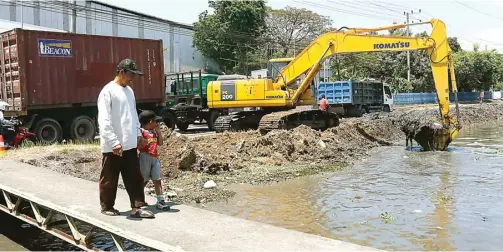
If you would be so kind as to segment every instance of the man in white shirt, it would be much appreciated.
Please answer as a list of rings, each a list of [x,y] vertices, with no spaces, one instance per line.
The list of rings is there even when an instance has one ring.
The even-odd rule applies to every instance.
[[[98,106],[98,122],[99,126],[101,150],[103,154],[102,167],[99,184],[101,213],[112,216],[119,215],[119,211],[114,208],[119,176],[120,173],[129,196],[132,210],[131,217],[140,218],[154,218],[154,214],[147,210],[141,208],[145,203],[145,199],[143,185],[143,178],[139,166],[137,148],[145,146],[146,141],[142,136],[136,106],[135,96],[132,89],[129,85],[136,75],[144,76],[142,72],[138,70],[136,63],[130,59],[125,59],[119,63],[114,80],[104,86],[99,95],[97,104]]]

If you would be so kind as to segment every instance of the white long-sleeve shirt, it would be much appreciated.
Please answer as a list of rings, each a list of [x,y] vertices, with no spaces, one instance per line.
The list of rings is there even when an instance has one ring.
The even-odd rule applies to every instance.
[[[136,108],[136,104],[134,92],[129,86],[123,87],[114,81],[112,81],[103,87],[99,95],[97,104],[98,108],[98,122],[99,126],[101,150],[103,153],[112,152],[112,148],[120,143],[124,151],[138,147],[137,146],[138,137],[141,136],[140,125]]]

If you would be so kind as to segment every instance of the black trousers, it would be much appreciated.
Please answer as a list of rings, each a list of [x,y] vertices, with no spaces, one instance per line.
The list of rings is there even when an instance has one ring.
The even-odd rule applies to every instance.
[[[99,186],[101,210],[110,210],[114,207],[118,185],[119,175],[120,173],[130,199],[131,208],[137,208],[142,206],[145,201],[144,187],[143,182],[143,177],[140,170],[137,149],[135,148],[123,152],[122,157],[119,156],[112,153],[103,153],[102,162],[102,169],[100,177]]]

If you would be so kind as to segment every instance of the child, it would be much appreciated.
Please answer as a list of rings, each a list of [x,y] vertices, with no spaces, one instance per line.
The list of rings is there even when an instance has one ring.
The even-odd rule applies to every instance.
[[[150,179],[151,179],[155,187],[155,191],[157,200],[156,208],[163,210],[169,210],[170,208],[164,200],[161,177],[160,162],[158,158],[158,145],[163,145],[163,140],[157,122],[163,118],[156,116],[154,112],[149,110],[144,110],[139,115],[139,119],[141,126],[142,136],[147,140],[148,144],[144,147],[139,149],[139,159],[140,167],[144,180],[144,185],[145,187]]]

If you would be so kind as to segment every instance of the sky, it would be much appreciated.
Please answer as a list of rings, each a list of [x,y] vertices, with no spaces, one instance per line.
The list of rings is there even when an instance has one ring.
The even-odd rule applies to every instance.
[[[374,27],[391,25],[395,22],[403,23],[406,19],[404,12],[413,12],[409,20],[416,22],[437,18],[447,23],[447,33],[449,37],[457,37],[463,50],[473,50],[473,44],[478,42],[481,50],[488,49],[496,49],[503,54],[503,5],[503,1],[491,0],[478,0],[474,1],[460,0],[382,0],[378,1],[362,0],[268,0],[267,5],[275,9],[279,9],[288,6],[308,9],[321,15],[328,16],[332,19],[334,27]],[[191,24],[198,20],[198,15],[205,10],[210,10],[207,0],[99,0],[107,3],[165,19],[187,24]],[[431,26],[427,25],[411,26],[411,32],[431,31]]]

